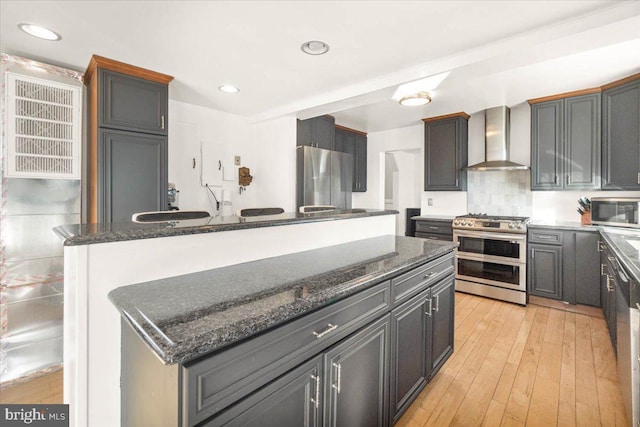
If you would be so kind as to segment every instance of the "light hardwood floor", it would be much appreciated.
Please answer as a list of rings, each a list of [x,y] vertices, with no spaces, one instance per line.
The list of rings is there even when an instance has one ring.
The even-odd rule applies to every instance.
[[[63,370],[59,371],[37,378],[28,382],[16,384],[0,390],[0,403],[5,404],[59,404],[63,403]]]
[[[439,426],[627,426],[622,399],[616,376],[616,359],[603,318],[530,304],[524,307],[456,292],[455,317],[455,352],[441,370],[422,392],[396,425],[400,427]]]

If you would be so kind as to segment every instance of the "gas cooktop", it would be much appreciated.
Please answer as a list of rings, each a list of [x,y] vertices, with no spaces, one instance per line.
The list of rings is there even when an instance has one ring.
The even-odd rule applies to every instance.
[[[455,217],[452,224],[454,229],[482,230],[487,231],[520,233],[526,233],[526,226],[530,221],[529,217],[506,216],[496,216],[480,213],[476,214],[470,213],[465,215]]]

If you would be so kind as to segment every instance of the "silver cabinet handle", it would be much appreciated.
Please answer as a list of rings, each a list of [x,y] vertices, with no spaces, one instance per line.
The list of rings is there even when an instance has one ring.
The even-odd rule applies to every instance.
[[[638,173],[637,179],[637,183],[640,184],[640,173]]]
[[[607,280],[606,284],[608,292],[613,292],[614,290],[610,283],[610,281],[611,277],[607,275]]]
[[[569,185],[569,175],[566,175],[566,185]]]
[[[436,300],[436,306],[435,304],[434,310],[435,312],[439,312],[439,294],[435,296]]]
[[[333,384],[332,387],[337,390],[338,395],[339,394],[341,390],[341,364],[339,363],[333,363],[333,368],[334,366],[337,370],[337,384]]]
[[[438,230],[438,227],[434,226],[429,226],[429,228],[434,230]]]
[[[429,307],[427,312],[424,313],[431,317],[432,315],[432,308],[433,310],[432,303],[432,299],[428,299]]]
[[[424,278],[427,279],[432,277],[438,273],[432,271],[424,275]]]
[[[605,265],[601,263],[601,276],[604,276],[605,275],[604,271]]]
[[[338,325],[334,325],[330,323],[328,323],[327,328],[323,331],[319,333],[314,331],[313,330],[313,335],[315,335],[317,339],[319,339],[338,328]]]
[[[220,160],[218,161],[219,165],[218,170],[221,170],[222,169],[222,165]]]
[[[312,403],[314,403],[316,408],[320,407],[319,406],[320,396],[320,377],[315,375],[311,375],[311,378],[316,382],[315,393],[315,397],[310,399]]]
[[[165,117],[163,114],[161,117],[161,129],[165,130]]]

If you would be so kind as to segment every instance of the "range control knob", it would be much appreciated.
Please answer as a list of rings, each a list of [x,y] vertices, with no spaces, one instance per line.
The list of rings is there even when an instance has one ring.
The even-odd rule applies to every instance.
[[[509,223],[508,226],[509,229],[513,229],[515,227],[514,223]]]
[[[474,221],[468,221],[467,224],[469,227],[473,227],[474,225]]]
[[[453,225],[457,225],[456,226],[460,225],[460,220],[456,219],[455,221],[454,219]]]
[[[518,229],[522,229],[524,228],[522,223],[518,223],[517,226]]]

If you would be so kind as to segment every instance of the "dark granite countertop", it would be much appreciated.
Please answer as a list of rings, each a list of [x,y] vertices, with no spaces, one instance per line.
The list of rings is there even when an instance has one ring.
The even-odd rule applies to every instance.
[[[448,222],[452,222],[455,217],[456,216],[438,215],[421,215],[419,216],[414,216],[410,218],[413,220],[426,220],[431,221]]]
[[[276,215],[249,217],[228,216],[224,217],[218,216],[202,219],[155,223],[118,223],[78,224],[62,225],[54,228],[54,232],[63,239],[65,246],[70,246],[164,237],[204,233],[218,232],[312,222],[329,221],[374,216],[398,214],[396,210],[350,209],[327,212],[307,213],[284,213]]]
[[[599,227],[595,225],[583,225],[579,222],[565,221],[548,221],[532,220],[528,225],[529,228],[539,228],[554,229],[572,231],[598,231]]]
[[[169,278],[121,287],[109,292],[109,298],[127,321],[165,363],[172,364],[189,360],[298,317],[318,308],[372,286],[453,250],[458,245],[452,242],[442,242],[390,235],[368,239]]]

